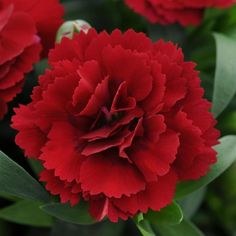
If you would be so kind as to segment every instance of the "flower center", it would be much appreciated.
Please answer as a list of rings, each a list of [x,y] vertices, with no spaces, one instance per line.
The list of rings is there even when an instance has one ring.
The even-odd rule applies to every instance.
[[[101,109],[101,110],[103,113],[107,122],[110,123],[112,120],[112,116],[111,112],[108,111],[107,107],[103,106]]]
[[[113,122],[121,118],[123,114],[123,112],[111,112],[106,108],[108,107],[103,106],[101,109],[101,111],[105,118],[106,123],[108,123],[108,124]]]

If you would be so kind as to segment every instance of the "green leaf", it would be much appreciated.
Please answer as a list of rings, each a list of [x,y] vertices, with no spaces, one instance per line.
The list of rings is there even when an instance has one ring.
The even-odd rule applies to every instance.
[[[236,159],[236,136],[232,135],[229,135],[224,137],[220,139],[220,144],[215,147],[215,149],[218,153],[218,159],[217,163],[212,166],[211,170],[208,174],[197,181],[188,181],[180,183],[177,187],[175,198],[176,199],[180,199],[197,190],[200,188],[205,186],[211,182],[219,176],[227,169],[231,166]]]
[[[33,200],[47,202],[51,199],[50,198],[48,194],[40,184],[31,176],[20,166],[0,151],[0,192],[1,192],[29,200]]]
[[[175,202],[172,203],[172,204],[164,208],[159,211],[155,211],[149,210],[144,216],[144,218],[150,222],[150,223],[158,225],[160,224],[171,225],[180,224],[183,219],[183,214],[181,209],[179,205]]]
[[[112,223],[108,220],[107,220],[100,222],[93,225],[85,225],[71,224],[60,221],[56,222],[56,223],[52,229],[50,236],[101,236],[119,236],[123,235],[124,228],[126,225],[124,221],[120,221],[117,223]]]
[[[12,195],[6,194],[7,193],[0,192],[0,198],[2,198],[12,202],[15,202],[21,200],[21,198],[16,197]]]
[[[44,169],[42,165],[39,160],[34,159],[32,158],[28,158],[27,160],[31,168],[37,177],[38,175],[39,177],[40,172]]]
[[[87,204],[81,202],[76,206],[72,207],[68,204],[53,203],[44,205],[40,207],[43,210],[49,214],[63,221],[70,223],[86,225],[90,224],[94,224],[95,222],[90,215],[88,211],[88,207]]]
[[[134,221],[140,232],[143,236],[155,236],[155,234],[153,230],[152,229],[150,222],[148,220],[144,219],[144,215],[141,213],[137,214],[134,218]]]
[[[152,229],[152,228],[149,222],[145,220],[143,220],[138,223],[136,223],[137,226],[139,230],[143,236],[156,236],[156,235]]]
[[[236,59],[236,40],[231,39],[231,38],[219,33],[214,33],[214,37],[216,41],[217,55],[216,69],[215,76],[214,89],[213,100],[213,104],[212,111],[215,117],[219,116],[222,112],[227,106],[230,102],[234,96],[236,91],[236,65],[235,67]]]
[[[39,207],[42,203],[24,200],[11,205],[11,206],[4,208],[0,210],[0,218],[9,221],[20,224],[23,224],[38,227],[48,227],[52,226],[53,221],[52,217],[51,217],[42,211]]]
[[[201,205],[202,202],[204,198],[206,192],[206,188],[200,188],[199,190],[195,191],[194,192],[190,194],[185,198],[180,201],[179,202],[180,205],[184,214],[184,216],[186,219],[190,219],[197,211]]]
[[[169,226],[159,225],[157,228],[157,229],[160,233],[161,236],[203,236],[203,233],[198,229],[190,222],[186,220],[183,220],[180,225]]]

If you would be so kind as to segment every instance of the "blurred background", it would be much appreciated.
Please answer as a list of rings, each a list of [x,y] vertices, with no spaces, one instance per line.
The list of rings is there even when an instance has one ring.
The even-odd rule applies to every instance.
[[[205,14],[205,18],[202,24],[197,27],[184,29],[177,25],[173,25],[164,27],[159,25],[151,25],[143,18],[136,14],[126,7],[122,0],[62,0],[66,10],[65,20],[78,19],[82,19],[88,22],[99,31],[106,30],[110,32],[117,27],[123,31],[130,28],[144,32],[154,41],[160,38],[173,41],[183,48],[187,60],[195,61],[198,64],[197,69],[201,71],[200,76],[202,80],[202,84],[206,91],[205,97],[212,101],[213,83],[216,61],[216,46],[212,34],[214,32],[219,32],[232,37],[236,38],[236,7],[224,10],[208,9]],[[188,197],[188,199],[181,203],[184,209],[185,216],[192,219],[203,232],[208,236],[236,236],[236,163],[230,169],[206,189],[202,189]],[[72,236],[76,235],[85,236],[138,236],[140,235],[134,224],[130,221],[117,224],[105,222],[91,226],[78,226],[55,221],[52,229],[47,227],[43,228],[33,227],[10,222],[0,213],[0,236],[14,236],[18,235],[31,236]],[[15,132],[10,127],[10,121],[11,117],[14,113],[12,108],[18,106],[18,104],[25,104],[29,102],[32,89],[37,83],[38,76],[43,73],[47,65],[47,61],[43,60],[35,66],[35,70],[27,75],[27,80],[23,91],[10,105],[10,109],[8,114],[0,124],[0,149],[26,169],[31,174],[36,177],[35,167],[37,163],[29,162],[25,159],[22,151],[15,145],[14,140]],[[231,134],[236,134],[236,98],[234,98],[229,106],[219,118],[218,128],[222,131],[222,135]],[[13,201],[18,200],[0,194],[0,209],[10,205]],[[196,207],[193,207],[193,202]]]

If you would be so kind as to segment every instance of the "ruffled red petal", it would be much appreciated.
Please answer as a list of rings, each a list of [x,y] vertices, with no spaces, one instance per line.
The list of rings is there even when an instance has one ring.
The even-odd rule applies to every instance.
[[[81,186],[84,191],[88,191],[92,195],[94,195],[102,193],[108,197],[114,197],[119,198],[123,195],[129,196],[138,192],[145,189],[145,182],[141,174],[129,163],[125,160],[120,160],[108,153],[106,156],[98,156],[90,157],[86,158],[81,167],[80,178]]]

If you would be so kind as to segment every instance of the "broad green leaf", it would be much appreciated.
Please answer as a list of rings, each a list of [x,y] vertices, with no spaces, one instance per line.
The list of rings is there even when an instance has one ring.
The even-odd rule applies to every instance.
[[[180,201],[179,202],[180,205],[184,214],[184,217],[187,219],[191,219],[192,216],[196,213],[200,206],[204,198],[206,192],[206,188],[200,188],[200,189],[190,194],[185,198]]]
[[[144,220],[140,221],[140,222],[136,224],[139,230],[143,236],[156,236],[156,235],[153,230],[150,224],[147,220]]]
[[[39,163],[41,162],[32,158],[28,158],[27,160],[31,168],[37,177],[39,174],[43,169],[43,167],[41,163]]]
[[[145,219],[144,220],[144,215],[141,213],[138,214],[134,217],[134,221],[141,234],[144,236],[155,236],[155,234],[153,230],[149,221]]]
[[[160,225],[158,224],[171,225],[180,224],[183,219],[183,215],[182,211],[180,207],[177,203],[173,202],[172,204],[164,208],[159,211],[154,212],[156,211],[149,210],[147,214],[144,215],[144,218],[153,224]]]
[[[232,133],[236,134],[236,109],[235,111],[236,107],[232,107],[232,110],[230,112],[226,112],[221,118],[219,123],[218,126],[219,129],[222,130],[227,133]],[[233,100],[234,106],[236,105],[236,96]]]
[[[227,106],[230,102],[234,96],[236,92],[236,40],[219,33],[215,33],[214,36],[216,41],[217,55],[216,69],[215,76],[214,89],[213,100],[213,104],[212,111],[215,117],[219,116],[222,112]]]
[[[71,224],[60,221],[56,222],[56,223],[52,229],[50,236],[121,236],[123,232],[125,226],[125,222],[121,221],[117,223],[112,223],[108,220],[106,220],[93,225],[85,225]]]
[[[39,206],[43,204],[42,203],[31,201],[23,200],[9,206],[0,210],[0,218],[9,221],[16,223],[21,224],[29,225],[37,227],[49,227],[52,225],[53,221],[52,217],[48,215],[39,208]]]
[[[48,194],[40,184],[31,176],[20,166],[0,151],[0,192],[1,192],[29,200],[33,200],[47,202],[51,199],[50,198]]]
[[[205,186],[211,182],[219,176],[227,169],[231,166],[236,159],[236,136],[232,135],[229,135],[224,137],[220,139],[220,144],[215,147],[216,152],[217,151],[218,155],[218,159],[217,163],[213,165],[210,172],[205,176],[196,181],[187,181],[180,183],[177,187],[175,198],[180,199],[197,190],[200,188]]]
[[[0,193],[0,198],[6,199],[6,200],[14,202],[21,200],[22,200],[22,199],[15,196],[11,195],[1,192]]]
[[[90,224],[94,224],[95,222],[90,215],[88,211],[88,207],[87,204],[81,202],[76,206],[72,207],[68,204],[53,203],[44,205],[40,207],[43,211],[47,212],[48,214],[57,218],[61,220],[69,223],[86,225]]]
[[[161,236],[203,236],[203,233],[198,229],[190,222],[186,220],[184,220],[180,223],[182,224],[172,226],[158,225],[160,226],[156,227],[159,232]]]

